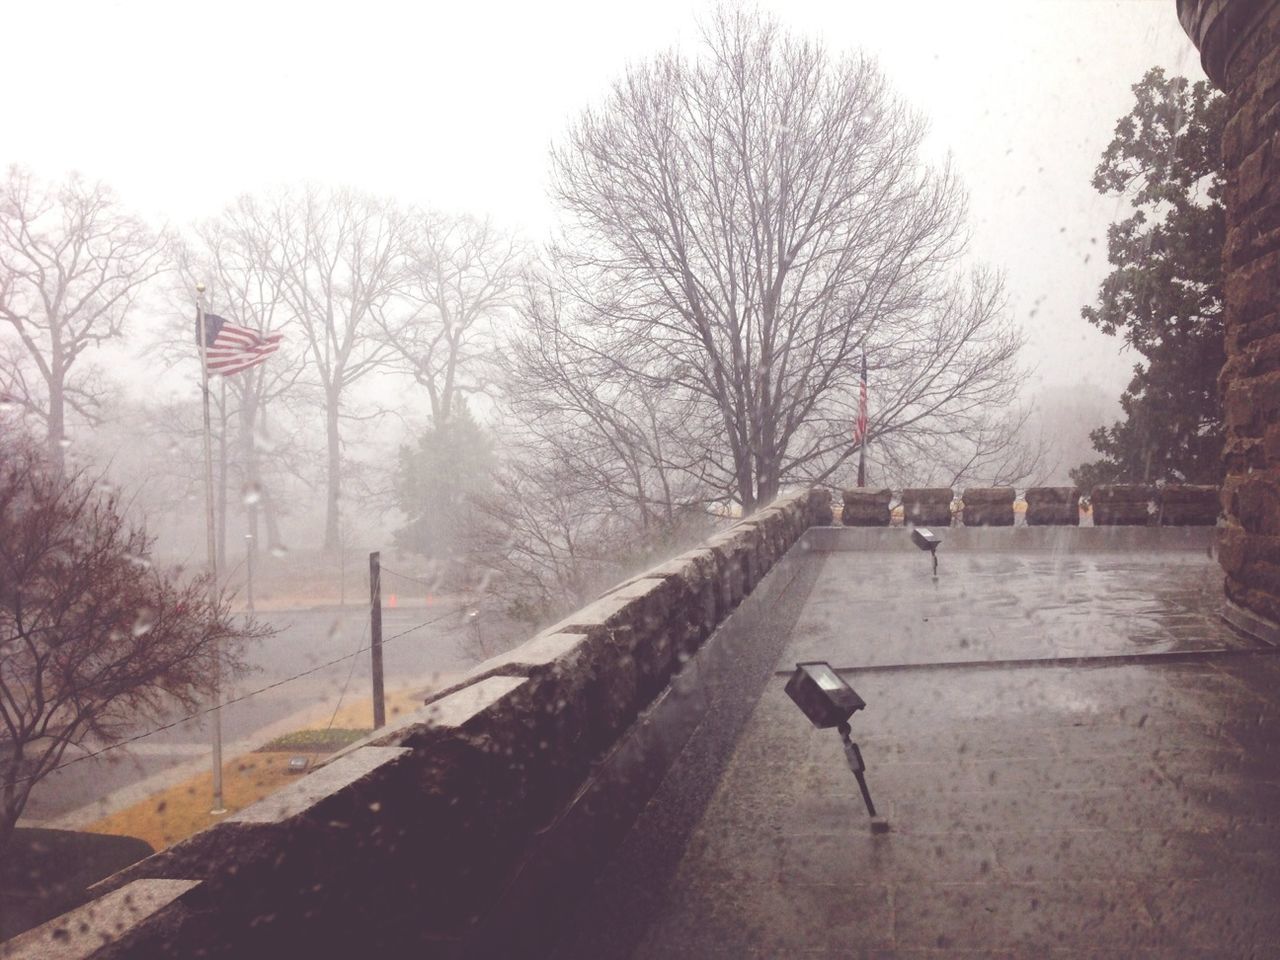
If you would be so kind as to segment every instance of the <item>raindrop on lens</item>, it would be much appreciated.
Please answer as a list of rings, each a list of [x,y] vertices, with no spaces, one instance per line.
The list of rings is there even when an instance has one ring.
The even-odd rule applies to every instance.
[[[251,483],[245,486],[242,498],[244,506],[256,506],[261,500],[262,494],[260,486],[255,483]]]
[[[150,607],[143,607],[138,612],[132,628],[132,633],[134,637],[140,637],[148,633],[153,628],[155,620],[155,613]]]
[[[257,450],[264,452],[270,452],[274,450],[275,445],[270,436],[264,428],[254,429],[253,438],[254,445]]]
[[[288,550],[285,546],[277,544],[271,547],[270,552],[273,557],[282,558],[288,554]]]

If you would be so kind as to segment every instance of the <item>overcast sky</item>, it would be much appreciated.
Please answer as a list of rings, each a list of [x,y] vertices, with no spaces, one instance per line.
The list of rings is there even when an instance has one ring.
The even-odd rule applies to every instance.
[[[0,64],[6,107],[0,129],[0,163],[23,163],[45,177],[75,169],[113,184],[128,204],[158,222],[182,223],[213,214],[236,194],[303,179],[345,184],[451,210],[484,213],[539,240],[556,216],[545,195],[548,147],[582,107],[600,98],[627,63],[674,45],[693,48],[710,3],[688,0],[420,3],[362,0],[358,3],[174,2],[56,3],[0,0],[7,40]],[[1088,382],[1118,396],[1134,359],[1079,318],[1106,271],[1105,231],[1123,208],[1093,192],[1088,180],[1116,122],[1131,106],[1130,88],[1152,64],[1201,80],[1198,55],[1177,22],[1174,0],[1044,0],[888,3],[778,0],[761,3],[790,27],[820,37],[834,50],[862,49],[876,56],[893,85],[931,124],[929,148],[935,159],[950,154],[969,191],[975,254],[1006,272],[1013,310],[1031,338],[1025,359],[1043,386]]]

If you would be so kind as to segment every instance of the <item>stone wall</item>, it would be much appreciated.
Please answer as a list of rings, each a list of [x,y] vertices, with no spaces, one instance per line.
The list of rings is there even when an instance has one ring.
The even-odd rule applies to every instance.
[[[1219,378],[1227,432],[1224,456],[1227,473],[1221,493],[1227,526],[1221,531],[1219,557],[1226,573],[1225,588],[1229,599],[1274,623],[1280,620],[1280,0],[1180,0],[1177,10],[1185,28],[1200,49],[1207,74],[1228,95],[1231,113],[1222,144],[1227,183],[1225,198],[1227,229],[1224,251],[1227,360]]]
[[[287,788],[100,883],[91,902],[0,947],[0,957],[155,957],[327,956],[456,957],[495,955],[485,941],[493,914],[493,906],[522,875],[528,852],[573,810],[586,846],[605,846],[617,833],[617,809],[638,809],[635,782],[627,782],[626,804],[594,796],[595,809],[583,811],[577,799],[595,766],[634,746],[637,717],[685,679],[680,668],[806,530],[821,499],[806,492],[763,509],[682,555],[630,579],[517,648],[476,667],[463,681],[431,698],[421,709],[349,748]],[[547,937],[550,905],[535,904],[513,935],[522,941]],[[673,745],[647,744],[641,736],[641,765],[673,756]],[[571,895],[563,883],[549,882],[536,891],[552,898]],[[565,863],[564,876],[574,876],[576,863]]]
[[[876,489],[855,488],[842,490],[843,504],[841,518],[842,524],[846,526],[888,526],[891,521],[890,505],[892,498],[892,491],[888,489]]]
[[[1216,486],[1170,485],[1109,485],[1096,487],[1089,493],[1095,526],[1214,526],[1220,516],[1220,494]],[[900,494],[905,525],[949,527],[955,517],[966,526],[1011,526],[1015,525],[1017,496],[1013,487],[976,487],[963,490],[956,510],[951,488],[904,489]],[[1079,525],[1080,491],[1070,487],[1033,487],[1024,491],[1026,525]],[[842,523],[846,526],[889,526],[892,490],[844,489]],[[815,488],[810,494],[811,503],[826,505],[826,493]]]
[[[1028,489],[1024,495],[1026,506],[1026,522],[1028,526],[1055,525],[1069,525],[1078,526],[1080,521],[1079,511],[1080,499],[1080,492],[1072,487],[1040,487]]]
[[[1011,487],[980,487],[965,489],[963,497],[962,519],[965,526],[1013,526],[1015,519],[1014,507],[1016,496],[1015,490]]]
[[[1127,485],[1115,484],[1094,487],[1090,494],[1090,503],[1095,525],[1131,525],[1146,526],[1158,515],[1159,488],[1154,485],[1140,484]]]
[[[905,523],[921,526],[937,525],[945,526],[950,524],[952,517],[952,502],[954,495],[951,488],[907,488],[902,491],[901,499]]]

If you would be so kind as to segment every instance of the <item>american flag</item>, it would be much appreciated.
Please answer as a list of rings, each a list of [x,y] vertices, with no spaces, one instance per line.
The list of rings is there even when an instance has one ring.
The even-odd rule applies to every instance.
[[[867,363],[865,353],[862,360],[860,390],[858,412],[854,433],[854,442],[860,444],[866,439],[868,423]]]
[[[231,323],[217,315],[204,313],[207,367],[210,375],[216,374],[225,376],[235,374],[265,361],[269,355],[277,350],[283,337],[282,332],[263,335],[251,330]],[[196,337],[199,344],[199,317],[197,317]]]

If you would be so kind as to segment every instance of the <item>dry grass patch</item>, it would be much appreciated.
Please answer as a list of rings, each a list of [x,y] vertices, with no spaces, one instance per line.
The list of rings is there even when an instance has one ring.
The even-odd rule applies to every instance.
[[[298,777],[288,772],[288,762],[293,752],[253,753],[223,765],[223,795],[227,813],[216,815],[210,813],[213,792],[211,772],[196,776],[88,825],[84,829],[90,832],[137,837],[144,840],[157,850],[163,849],[212,825],[231,813],[238,811],[267,796]]]
[[[160,850],[180,841],[265,797],[298,778],[298,774],[287,771],[290,757],[305,755],[316,761],[332,752],[325,730],[343,731],[342,739],[350,743],[352,733],[364,733],[372,724],[372,699],[366,698],[343,705],[334,715],[332,724],[318,724],[274,741],[264,749],[226,762],[223,767],[223,797],[227,813],[216,815],[210,813],[212,798],[212,771],[203,773],[87,825],[83,829],[94,833],[138,837]],[[403,713],[417,709],[421,702],[421,693],[414,688],[389,692],[386,696],[386,714],[389,722]],[[286,744],[296,738],[297,746],[272,749],[282,739]],[[313,750],[307,747],[308,740],[315,744]]]

